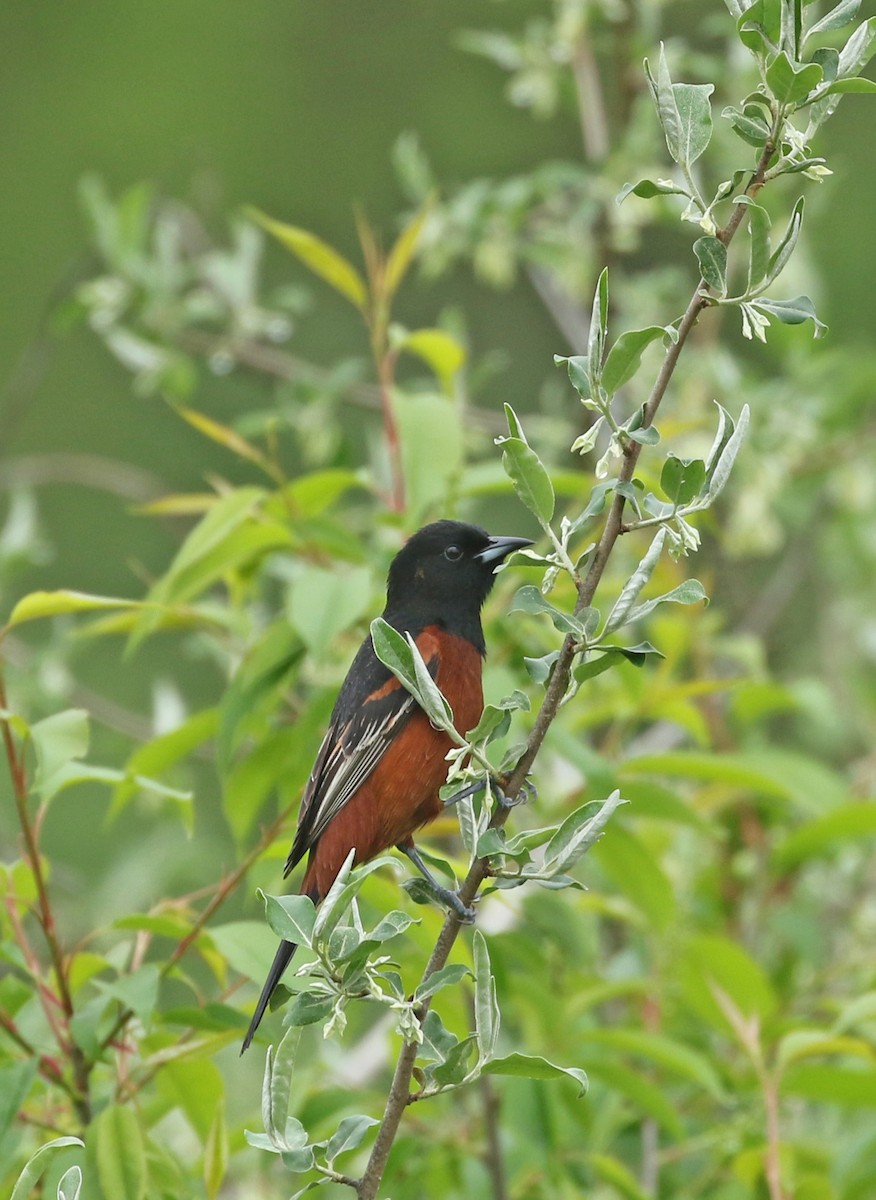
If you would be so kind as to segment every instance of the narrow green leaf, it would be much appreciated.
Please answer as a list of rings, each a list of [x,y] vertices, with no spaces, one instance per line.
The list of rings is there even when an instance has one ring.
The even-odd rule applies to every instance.
[[[533,614],[539,614],[543,613],[549,616],[554,625],[560,632],[580,638],[585,638],[585,627],[579,619],[557,609],[547,601],[538,589],[530,584],[519,589],[509,611],[522,611]]]
[[[473,936],[474,971],[475,983],[475,1026],[479,1057],[481,1063],[492,1059],[499,1031],[500,1016],[496,994],[495,980],[492,975],[489,954],[485,938],[481,932],[476,929]]]
[[[384,281],[387,297],[392,298],[406,274],[415,255],[422,231],[430,214],[431,202],[427,201],[420,210],[406,225],[397,238],[387,257]]]
[[[36,1061],[19,1061],[0,1068],[0,1139],[2,1139],[23,1110],[26,1099],[36,1076],[37,1066]]]
[[[521,500],[544,526],[549,522],[553,514],[555,503],[555,496],[550,476],[538,457],[528,444],[518,417],[510,405],[504,404],[505,412],[511,436],[496,438],[496,444],[503,449],[503,468],[512,481],[514,488]]]
[[[442,387],[446,393],[452,394],[455,377],[465,364],[466,358],[466,351],[459,341],[443,329],[435,328],[424,328],[406,333],[398,345],[397,349],[417,356],[429,366],[441,382]]]
[[[57,1195],[57,1200],[79,1200],[83,1178],[81,1168],[77,1165],[72,1165],[64,1174],[58,1182]]]
[[[415,1002],[420,1002],[447,986],[456,986],[464,977],[473,975],[471,969],[463,964],[449,964],[439,970],[432,973],[417,987],[413,997]]]
[[[588,367],[590,380],[591,396],[598,396],[598,390],[601,379],[605,340],[607,332],[608,308],[608,269],[604,267],[598,279],[592,306],[588,340]]]
[[[672,84],[662,42],[661,43],[656,79],[652,74],[647,59],[645,64],[646,72],[670,154],[688,172],[693,162],[705,151],[711,137],[712,129],[711,109],[709,99],[714,89],[713,85]]]
[[[356,1114],[343,1118],[339,1125],[337,1130],[331,1137],[326,1145],[325,1154],[326,1161],[330,1166],[339,1155],[355,1149],[361,1144],[368,1130],[379,1123],[378,1119],[365,1115]]]
[[[7,626],[9,628],[31,620],[54,616],[99,610],[127,610],[144,608],[144,603],[124,599],[95,595],[67,590],[39,591],[28,594],[15,605],[9,619]]]
[[[214,1115],[205,1144],[203,1174],[208,1200],[214,1200],[219,1192],[227,1172],[229,1152],[228,1134],[225,1119],[225,1097],[221,1097],[218,1103],[214,1102]]]
[[[631,193],[644,199],[653,198],[659,195],[670,195],[674,194],[689,195],[687,189],[676,184],[670,180],[653,180],[645,178],[635,183],[626,183],[616,197],[616,204],[620,205]]]
[[[633,574],[624,586],[619,596],[607,618],[603,632],[603,637],[622,625],[641,591],[649,580],[660,558],[666,537],[666,529],[660,528]]]
[[[752,307],[765,313],[774,316],[784,324],[793,325],[801,324],[808,320],[812,321],[814,325],[814,336],[819,339],[827,330],[827,326],[818,318],[812,302],[809,297],[804,295],[787,300],[774,300],[761,297],[752,302]]]
[[[588,1081],[584,1070],[572,1067],[566,1068],[557,1066],[543,1057],[525,1055],[520,1053],[513,1053],[502,1058],[495,1058],[481,1068],[483,1074],[521,1077],[539,1080],[548,1080],[570,1078],[578,1085],[578,1098],[584,1097],[588,1088]]]
[[[837,74],[838,78],[853,77],[858,75],[860,71],[870,60],[876,48],[876,17],[872,17],[860,24],[840,51]]]
[[[639,369],[642,354],[646,347],[666,334],[666,327],[651,326],[622,333],[611,348],[606,358],[602,374],[602,385],[610,396],[632,378]]]
[[[617,1051],[624,1051],[661,1067],[674,1074],[698,1084],[716,1100],[724,1102],[726,1097],[718,1075],[713,1065],[705,1055],[670,1037],[638,1029],[614,1027],[603,1029],[581,1029],[581,1036],[586,1042],[611,1048]]]
[[[807,37],[829,32],[843,27],[852,21],[860,8],[861,0],[842,0],[839,4],[818,21],[808,30]]]
[[[719,496],[729,476],[748,427],[750,415],[749,407],[746,403],[741,410],[738,421],[735,426],[722,408],[718,439],[713,446],[706,472],[707,486],[706,497],[710,505]],[[724,435],[725,419],[729,422],[730,433],[723,445],[719,444]]]
[[[266,1132],[278,1149],[292,1151],[300,1150],[306,1143],[307,1135],[300,1123],[289,1118],[292,1078],[301,1036],[301,1026],[292,1026],[285,1033],[275,1053],[269,1052],[268,1059],[270,1071],[266,1068],[262,1100],[262,1114]]]
[[[795,205],[788,225],[776,250],[769,259],[765,280],[766,287],[772,284],[782,271],[790,258],[796,245],[802,222],[804,198],[800,197]]]
[[[695,242],[693,247],[704,282],[721,296],[726,295],[727,283],[726,273],[727,269],[727,248],[718,238],[711,236],[705,236],[700,238]]]
[[[750,246],[748,280],[748,292],[750,293],[761,284],[767,274],[770,258],[770,219],[766,209],[752,202],[747,205],[748,227]]]
[[[590,385],[589,365],[587,357],[583,355],[567,357],[554,354],[555,365],[566,364],[570,381],[582,398],[589,398],[591,394]],[[521,436],[519,430],[512,429],[512,433],[516,432],[517,436]]]
[[[142,1130],[134,1109],[128,1106],[113,1104],[104,1109],[93,1125],[92,1132],[95,1142],[95,1153],[98,1177],[103,1194],[116,1200],[145,1200],[147,1193],[147,1166]]]
[[[616,789],[595,811],[592,801],[580,807],[565,819],[547,843],[544,850],[544,872],[556,874],[570,870],[602,836],[603,831],[616,810],[626,803]]]
[[[363,279],[355,267],[335,249],[308,231],[273,219],[256,209],[250,207],[247,212],[250,217],[296,256],[301,262],[359,309],[364,310],[367,300],[367,290]]]
[[[702,584],[697,579],[688,579],[666,594],[648,601],[637,607],[629,614],[627,622],[629,624],[641,619],[662,603],[668,602],[684,604],[693,604],[708,599]]]
[[[28,1200],[33,1189],[47,1168],[51,1158],[58,1151],[65,1148],[75,1146],[84,1148],[85,1144],[80,1138],[72,1136],[62,1136],[42,1145],[31,1157],[19,1176],[12,1193],[10,1200]]]
[[[304,991],[294,995],[284,1018],[284,1023],[290,1026],[303,1026],[326,1020],[332,1012],[334,1007],[334,997],[311,992]]]

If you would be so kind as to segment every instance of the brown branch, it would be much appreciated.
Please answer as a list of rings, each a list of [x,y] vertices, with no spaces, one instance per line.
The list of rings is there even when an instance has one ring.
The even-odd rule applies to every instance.
[[[409,1097],[410,1085],[418,1050],[416,1042],[405,1042],[399,1055],[384,1113],[366,1169],[357,1186],[357,1200],[374,1200]],[[567,691],[577,650],[575,638],[570,634],[564,641],[523,755],[503,786],[511,798],[519,794]],[[682,350],[709,298],[705,281],[700,278],[678,326],[677,339],[668,349],[644,409],[642,427],[650,427],[664,397]],[[615,545],[623,529],[624,497],[615,490],[612,505],[585,578],[580,583],[574,612],[577,616],[590,605]],[[455,914],[449,912],[423,974],[423,980],[445,965],[462,925]],[[488,861],[479,858],[472,865],[458,892],[462,902],[470,907],[487,874]],[[771,140],[764,148],[746,191],[749,196],[756,194],[763,185],[765,173],[774,151]],[[618,483],[631,483],[642,446],[637,442],[630,442],[625,449]],[[744,218],[747,206],[741,203],[735,206],[728,224],[717,236],[728,245]],[[510,810],[500,806],[490,822],[493,827],[503,826]],[[431,1005],[429,998],[420,1006],[419,1019],[424,1019]]]
[[[77,1116],[84,1126],[89,1123],[91,1114],[89,1087],[90,1068],[84,1053],[70,1034],[70,1025],[74,1012],[66,965],[61,948],[44,872],[36,833],[28,811],[28,781],[25,763],[13,736],[10,718],[0,718],[3,742],[27,859],[37,892],[37,913],[49,954],[56,983],[63,1022],[59,1026],[53,1019],[39,979],[39,964],[35,962],[37,986],[60,1048],[70,1063],[73,1076],[73,1101]],[[4,681],[0,673],[0,710],[9,711]],[[28,946],[25,938],[23,948]]]

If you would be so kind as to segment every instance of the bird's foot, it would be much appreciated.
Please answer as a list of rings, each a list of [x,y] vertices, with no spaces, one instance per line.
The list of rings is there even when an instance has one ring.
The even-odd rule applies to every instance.
[[[506,794],[505,790],[496,785],[493,789],[496,795],[499,809],[509,810],[521,804],[536,800],[538,796],[537,788],[530,778],[526,778],[516,796],[512,797]]]

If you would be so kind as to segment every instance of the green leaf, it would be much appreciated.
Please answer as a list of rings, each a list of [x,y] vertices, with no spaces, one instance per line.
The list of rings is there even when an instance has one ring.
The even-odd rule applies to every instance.
[[[307,1143],[307,1136],[303,1126],[288,1115],[289,1109],[292,1077],[301,1035],[300,1027],[292,1026],[287,1030],[275,1053],[273,1047],[268,1048],[262,1091],[262,1118],[266,1134],[276,1149],[290,1151],[300,1150]]]
[[[619,791],[615,790],[594,812],[593,802],[589,802],[571,813],[562,823],[546,844],[544,851],[544,872],[556,874],[570,870],[602,836],[604,830],[615,811],[626,802],[622,799]]]
[[[645,178],[635,183],[626,183],[616,197],[616,204],[620,205],[631,193],[644,199],[653,198],[659,195],[670,195],[674,194],[689,195],[687,189],[676,184],[670,180],[653,180]]]
[[[705,150],[711,138],[712,123],[709,99],[714,90],[713,84],[692,85],[672,83],[666,61],[664,49],[661,43],[656,80],[646,59],[646,73],[670,153],[673,159],[687,171]]]
[[[793,325],[801,324],[808,320],[812,320],[814,327],[814,337],[819,338],[826,332],[828,327],[818,318],[811,300],[804,295],[787,300],[772,300],[761,297],[752,302],[753,307],[767,314],[774,316],[784,324]]]
[[[603,1082],[606,1086],[622,1095],[637,1109],[645,1113],[661,1125],[673,1139],[682,1139],[684,1131],[683,1122],[670,1097],[666,1095],[665,1090],[649,1081],[641,1071],[632,1070],[620,1064],[616,1055],[604,1059],[592,1053],[588,1058],[588,1075]]]
[[[578,638],[585,638],[585,628],[583,624],[578,618],[560,611],[548,602],[537,588],[531,584],[519,589],[515,596],[509,612],[522,611],[533,614],[539,614],[543,613],[549,616],[555,627],[563,634],[570,634]]]
[[[79,1200],[82,1182],[82,1169],[77,1165],[72,1165],[64,1174],[58,1182],[57,1195],[57,1200]]]
[[[862,68],[869,62],[876,48],[876,17],[872,17],[860,24],[840,51],[837,73],[838,78],[857,76]]]
[[[719,1102],[726,1102],[726,1096],[715,1068],[706,1056],[667,1036],[638,1029],[614,1027],[602,1029],[582,1029],[579,1034],[584,1041],[631,1054],[659,1066],[672,1073],[697,1084]]]
[[[473,975],[471,969],[463,964],[449,964],[439,970],[432,973],[417,987],[413,998],[415,1002],[419,1003],[446,986],[456,986],[464,977]]]
[[[270,961],[276,949],[276,938],[264,921],[236,921],[209,928],[207,936],[232,969],[260,982],[264,975],[266,961]]]
[[[380,1122],[374,1118],[366,1115],[351,1115],[342,1119],[337,1130],[328,1141],[325,1151],[325,1157],[329,1166],[341,1154],[357,1148],[361,1143],[369,1129]]]
[[[51,799],[67,781],[66,769],[72,761],[82,759],[88,751],[89,741],[89,729],[88,712],[80,709],[70,709],[49,716],[31,726],[30,733],[37,759],[37,767],[34,778],[34,787],[45,801]]]
[[[670,454],[665,461],[661,474],[660,486],[669,501],[676,507],[682,507],[692,502],[700,493],[705,482],[706,474],[705,464],[701,459],[687,460],[682,459]]]
[[[24,1108],[24,1104],[36,1076],[37,1066],[36,1061],[19,1061],[0,1068],[0,1139],[3,1139]]]
[[[384,285],[387,297],[392,298],[403,279],[415,255],[419,240],[431,210],[431,202],[427,201],[402,230],[387,256],[384,280]]]
[[[746,403],[741,410],[738,421],[735,425],[720,405],[719,431],[713,444],[706,466],[706,499],[710,505],[720,494],[729,476],[748,427],[750,415],[749,407]]]
[[[726,295],[727,285],[726,273],[727,269],[727,246],[714,236],[705,236],[698,239],[694,244],[693,248],[698,261],[703,281],[721,296]]]
[[[453,723],[452,711],[426,668],[418,649],[410,636],[404,637],[380,616],[371,623],[370,629],[373,648],[376,655],[414,697],[419,705],[434,722],[442,726]]]
[[[142,602],[90,594],[68,590],[36,591],[25,596],[14,607],[8,622],[7,628],[35,619],[99,610],[133,610],[145,607]]]
[[[660,558],[666,537],[666,529],[660,528],[642,559],[621,592],[606,620],[602,635],[607,635],[624,624],[626,618],[638,596],[651,577]]]
[[[465,364],[467,355],[465,349],[455,337],[440,328],[423,328],[411,332],[405,331],[395,348],[400,352],[406,352],[417,356],[429,366],[441,382],[442,388],[448,395],[452,395],[455,377]]]
[[[676,906],[671,883],[653,856],[642,843],[628,828],[616,823],[594,849],[594,853],[601,866],[618,888],[638,909],[652,928],[662,932],[666,930],[675,916]]]
[[[85,1144],[80,1138],[73,1136],[62,1136],[40,1146],[31,1157],[19,1176],[12,1193],[10,1200],[29,1200],[30,1194],[48,1166],[51,1158],[57,1151],[69,1147],[76,1146],[84,1148]],[[119,1200],[128,1200],[125,1196]]]
[[[482,1074],[520,1077],[539,1080],[549,1080],[565,1078],[571,1078],[578,1086],[578,1098],[584,1097],[588,1088],[588,1081],[584,1070],[572,1067],[566,1068],[557,1066],[543,1057],[513,1053],[505,1057],[493,1059],[482,1067]]]
[[[583,355],[567,357],[554,354],[555,365],[566,364],[570,381],[582,398],[589,398],[591,394],[588,357]]]
[[[372,592],[372,576],[369,568],[344,564],[343,570],[332,570],[319,566],[306,564],[296,576],[290,590],[287,606],[288,619],[314,657],[321,659],[338,635],[354,624],[370,607]]]
[[[833,31],[851,23],[860,8],[861,0],[842,0],[839,4],[813,25],[807,32],[807,37]]]
[[[785,52],[781,51],[767,68],[766,75],[766,82],[776,100],[782,105],[798,103],[817,87],[823,77],[823,70],[816,62],[799,67],[792,63]]]
[[[796,203],[787,228],[776,250],[769,259],[765,278],[767,287],[772,284],[782,271],[790,258],[796,245],[802,222],[804,200],[801,196]]]
[[[606,358],[602,374],[602,385],[610,396],[631,379],[639,369],[642,354],[646,347],[656,340],[666,335],[666,327],[650,326],[645,328],[622,333],[611,348]]]
[[[865,839],[876,836],[876,804],[861,802],[848,803],[807,822],[786,836],[773,851],[772,859],[777,869],[786,872],[811,859],[828,858],[845,844],[861,845]]]
[[[500,1016],[496,992],[495,980],[492,975],[489,953],[483,933],[476,929],[473,936],[474,975],[475,979],[475,1028],[480,1063],[490,1060],[493,1056],[500,1026]]]
[[[722,117],[730,120],[735,131],[746,142],[757,147],[761,147],[765,145],[770,135],[770,127],[764,117],[762,109],[756,105],[747,105],[742,109],[731,106],[725,107],[722,111]]]
[[[587,357],[590,380],[591,396],[598,396],[601,379],[605,340],[607,333],[608,307],[608,268],[603,268],[598,279],[593,301],[588,338],[588,353]]]
[[[335,1000],[332,996],[306,991],[294,995],[284,1018],[284,1024],[291,1026],[303,1026],[326,1020],[334,1009]]]
[[[779,1002],[771,982],[765,971],[747,952],[742,945],[723,936],[701,934],[691,937],[677,958],[676,981],[687,1007],[714,1028],[726,1030],[728,1021],[713,992],[715,985],[725,993],[744,1017],[756,1016],[765,1021],[777,1011]]]
[[[310,947],[316,916],[316,908],[310,897],[303,895],[287,895],[279,896],[267,895],[259,890],[259,894],[265,904],[266,918],[273,932],[282,939]]]
[[[364,281],[353,265],[337,251],[315,235],[303,229],[273,219],[256,209],[248,207],[247,212],[250,217],[296,256],[306,266],[360,310],[364,311],[367,300],[367,289]]]
[[[748,293],[752,292],[766,276],[770,259],[770,242],[769,238],[770,220],[768,212],[761,206],[749,201],[747,206],[748,226],[750,246],[748,278]]]
[[[208,1200],[215,1200],[224,1180],[227,1171],[229,1152],[228,1136],[225,1119],[225,1102],[223,1096],[217,1103],[214,1099],[214,1113],[204,1148],[204,1157],[203,1176]]]
[[[649,1200],[648,1194],[642,1190],[632,1172],[618,1159],[608,1154],[592,1152],[586,1155],[586,1161],[595,1176],[610,1185],[612,1192],[620,1195],[626,1200]]]
[[[697,579],[687,579],[669,592],[659,597],[650,600],[635,608],[628,616],[626,623],[630,624],[641,619],[648,614],[661,603],[669,602],[683,604],[693,604],[708,599],[702,584]]]
[[[876,1108],[876,1074],[870,1065],[854,1067],[814,1064],[794,1065],[784,1073],[781,1082],[781,1094],[788,1096],[798,1096],[818,1104],[832,1104],[857,1110],[856,1116],[860,1116],[859,1110],[866,1108]]]
[[[394,409],[401,446],[402,465],[408,509],[413,516],[418,516],[436,507],[443,508],[459,476],[464,461],[464,435],[460,406],[444,396],[430,393],[395,395]]]
[[[505,409],[512,436],[497,438],[497,444],[503,449],[503,467],[510,478],[519,497],[526,507],[546,526],[554,513],[555,497],[549,474],[538,457],[528,444],[523,436],[519,421],[511,407],[506,404]]]
[[[473,1051],[476,1045],[476,1039],[474,1035],[470,1036],[452,1045],[445,1055],[442,1062],[431,1069],[431,1077],[439,1087],[452,1087],[462,1082],[468,1074],[468,1065]]]
[[[103,1194],[116,1200],[145,1200],[147,1193],[147,1169],[144,1143],[140,1123],[132,1107],[112,1103],[102,1111],[92,1126],[99,1183]]]

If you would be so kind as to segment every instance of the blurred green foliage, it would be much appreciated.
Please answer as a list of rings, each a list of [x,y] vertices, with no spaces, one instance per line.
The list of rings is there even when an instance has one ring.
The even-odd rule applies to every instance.
[[[658,521],[680,556],[702,539],[695,567],[713,604],[661,604],[635,616],[649,642],[586,660],[537,765],[538,803],[513,812],[508,837],[552,823],[618,789],[628,803],[575,874],[589,891],[501,888],[479,905],[503,1019],[498,1048],[586,1070],[588,1097],[570,1083],[501,1078],[410,1109],[384,1186],[397,1197],[498,1195],[486,1136],[496,1110],[510,1196],[869,1198],[876,1179],[872,861],[873,777],[873,347],[858,344],[873,223],[862,219],[869,103],[851,95],[810,146],[787,141],[787,178],[771,182],[725,259],[714,231],[754,164],[764,105],[740,103],[759,81],[726,6],[579,0],[374,10],[351,1],[324,9],[107,6],[41,18],[22,4],[6,12],[13,84],[26,73],[37,34],[46,70],[30,73],[12,133],[25,167],[47,113],[79,118],[70,151],[57,134],[28,218],[37,233],[10,246],[35,296],[57,290],[6,391],[0,567],[12,733],[28,751],[47,880],[68,961],[74,1059],[94,1061],[87,1146],[45,1152],[46,1192],[85,1198],[289,1194],[288,1172],[245,1142],[244,1129],[260,1130],[258,1051],[236,1058],[246,1012],[275,945],[254,892],[276,888],[292,818],[341,677],[380,600],[385,568],[404,534],[435,515],[458,515],[522,535],[566,516],[570,527],[500,577],[486,615],[488,701],[544,683],[575,602],[562,555],[585,565],[624,444],[645,446],[626,518]],[[21,853],[12,795],[4,789],[0,1177],[7,1192],[35,1147],[87,1124],[56,1071],[57,1040],[22,947],[40,943],[34,877]],[[383,1011],[351,1004],[342,1042],[303,1030],[288,1113],[315,1140],[332,1138],[343,1117],[381,1113],[395,1041]],[[404,995],[416,988],[441,917],[404,899],[393,872],[378,870],[361,886],[361,919],[370,930],[389,912],[418,917],[391,944]],[[660,447],[635,421],[700,269],[717,300],[685,348],[659,421]],[[799,64],[772,53],[768,87],[795,105],[829,79],[850,29],[825,23]],[[709,512],[679,512],[708,494],[717,401],[752,418],[728,488]],[[831,334],[817,343],[754,295],[784,237],[793,252],[774,297],[810,293]],[[648,540],[635,533],[620,540],[596,603],[629,621]],[[700,599],[686,558],[654,554],[644,598]],[[674,95],[696,137],[662,139],[640,60],[646,55],[664,114],[671,76],[701,85]],[[460,978],[440,991],[441,1038],[466,1039],[473,989]],[[759,0],[742,40],[792,38],[777,2]],[[467,861],[450,818],[428,834],[458,874]],[[533,716],[514,708],[507,743],[520,745]],[[61,178],[66,245],[48,215]],[[90,250],[62,280],[58,263],[87,239]],[[348,1162],[368,1123],[348,1123]],[[76,172],[86,233],[71,218]],[[841,15],[860,24],[868,7],[844,2]],[[278,105],[296,136],[273,136]],[[478,973],[470,939],[454,955]],[[598,277],[610,265],[611,311]],[[381,220],[352,217],[356,198]],[[797,195],[809,205],[799,242]]]

